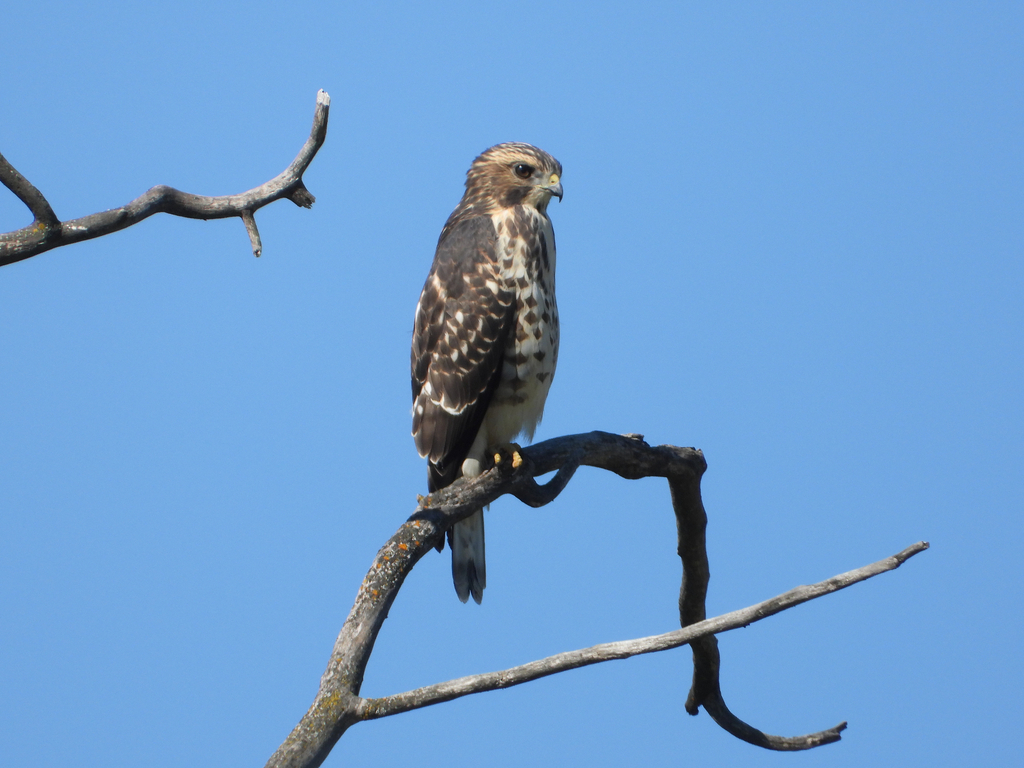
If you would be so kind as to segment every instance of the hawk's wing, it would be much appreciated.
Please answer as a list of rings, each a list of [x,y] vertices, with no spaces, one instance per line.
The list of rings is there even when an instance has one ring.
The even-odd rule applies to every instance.
[[[451,222],[442,234],[431,270],[417,306],[412,348],[413,433],[419,454],[430,459],[429,484],[431,492],[454,481],[482,423],[492,395],[500,379],[507,339],[514,322],[515,296],[501,281],[495,250],[496,236],[490,217],[485,215]]]

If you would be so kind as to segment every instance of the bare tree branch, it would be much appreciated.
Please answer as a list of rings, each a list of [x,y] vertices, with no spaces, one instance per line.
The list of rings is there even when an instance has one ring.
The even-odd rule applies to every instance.
[[[0,266],[16,262],[58,247],[102,236],[124,229],[160,212],[187,218],[204,219],[239,217],[244,221],[256,257],[260,255],[262,247],[253,215],[256,210],[278,199],[287,198],[299,206],[309,208],[315,200],[303,184],[302,176],[326,138],[330,96],[322,90],[317,93],[316,106],[311,134],[295,159],[281,174],[260,186],[241,194],[213,197],[189,194],[164,185],[154,187],[141,196],[122,207],[64,222],[60,221],[43,195],[0,154],[0,181],[25,203],[34,216],[33,224],[19,230],[0,235]]]
[[[575,667],[691,643],[694,650],[694,685],[687,705],[704,706],[723,728],[743,739],[771,749],[804,749],[837,740],[844,724],[818,734],[790,739],[768,736],[730,716],[719,691],[717,643],[713,655],[704,652],[706,640],[714,641],[713,633],[745,625],[805,601],[891,569],[928,546],[922,542],[889,559],[809,587],[801,587],[751,608],[705,622],[704,605],[709,570],[704,542],[705,517],[698,484],[707,465],[699,449],[647,445],[639,435],[620,436],[599,432],[556,438],[522,450],[525,464],[515,471],[507,461],[471,481],[461,480],[422,499],[415,513],[378,552],[337,639],[315,701],[268,763],[268,768],[310,768],[320,765],[346,730],[353,724],[486,690],[513,685]],[[557,656],[501,672],[464,678],[381,699],[362,699],[359,695],[364,673],[377,636],[404,580],[419,559],[442,540],[446,529],[503,494],[516,495],[537,506],[555,499],[579,464],[602,468],[626,478],[668,477],[680,533],[679,550],[685,569],[680,604],[683,629],[663,636],[609,644]],[[538,487],[535,476],[560,470],[548,484]]]
[[[35,226],[56,227],[61,224],[45,197],[0,154],[0,179],[33,213]]]
[[[358,711],[364,720],[376,719],[459,698],[466,695],[510,687],[568,670],[619,659],[676,648],[702,638],[746,626],[810,600],[829,594],[896,568],[912,556],[928,548],[927,542],[919,542],[894,556],[809,586],[800,586],[767,601],[711,619],[692,624],[683,629],[645,638],[608,643],[556,655],[501,671],[464,677],[391,696],[361,700]],[[844,729],[846,723],[821,733],[828,734]]]
[[[240,214],[250,239],[253,252],[256,257],[260,256],[262,252],[262,244],[254,216],[252,211],[245,210]]]

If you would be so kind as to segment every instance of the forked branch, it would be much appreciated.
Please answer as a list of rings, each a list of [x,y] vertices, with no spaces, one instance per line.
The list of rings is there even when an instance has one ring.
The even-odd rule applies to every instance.
[[[469,482],[463,480],[422,499],[419,508],[379,552],[358,591],[354,605],[338,637],[314,703],[267,764],[268,768],[319,766],[345,731],[356,722],[384,717],[471,694],[516,685],[573,668],[691,644],[694,657],[694,678],[686,708],[694,715],[702,705],[719,725],[739,738],[771,750],[806,749],[838,740],[845,723],[823,732],[796,737],[769,736],[733,716],[723,701],[719,684],[719,658],[715,633],[748,625],[773,614],[895,568],[929,546],[923,541],[892,557],[808,587],[804,586],[754,606],[707,621],[704,605],[709,573],[704,537],[706,518],[700,496],[700,479],[706,467],[702,453],[692,448],[647,445],[639,435],[620,436],[596,432],[550,440],[523,450],[524,465],[514,471],[507,462]],[[359,695],[365,669],[379,631],[407,575],[423,555],[440,542],[449,526],[502,495],[511,494],[536,507],[555,499],[579,465],[599,467],[628,478],[667,477],[679,530],[678,548],[684,573],[680,597],[681,630],[646,638],[606,644],[565,653],[498,672],[462,678],[387,697],[364,699]],[[537,485],[535,476],[559,470],[547,485]]]
[[[288,198],[298,206],[310,208],[315,199],[304,186],[302,176],[325,141],[330,103],[330,96],[323,89],[318,93],[311,134],[295,159],[281,174],[260,186],[240,194],[213,197],[194,195],[163,185],[154,187],[138,198],[121,207],[64,222],[60,221],[42,193],[0,155],[0,179],[30,210],[34,218],[32,224],[14,232],[0,234],[0,266],[16,262],[58,247],[102,236],[124,229],[160,212],[193,219],[241,218],[249,236],[253,252],[258,257],[263,250],[253,213],[277,199]]]

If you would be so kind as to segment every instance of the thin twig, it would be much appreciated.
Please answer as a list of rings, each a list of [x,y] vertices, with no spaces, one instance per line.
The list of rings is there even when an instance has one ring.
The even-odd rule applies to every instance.
[[[105,235],[127,228],[157,213],[164,213],[193,219],[243,218],[256,256],[262,249],[252,215],[256,210],[278,199],[286,198],[303,207],[310,207],[315,200],[303,184],[302,176],[326,138],[330,101],[329,95],[323,90],[318,92],[311,134],[295,159],[278,177],[242,194],[213,197],[194,195],[163,185],[154,187],[138,198],[121,207],[64,222],[60,221],[43,195],[0,155],[0,181],[22,200],[34,215],[33,224],[19,230],[0,235],[0,266],[26,259],[52,249]]]
[[[241,217],[250,239],[254,256],[259,257],[262,252],[262,244],[258,229],[252,211],[246,210],[241,212]]]

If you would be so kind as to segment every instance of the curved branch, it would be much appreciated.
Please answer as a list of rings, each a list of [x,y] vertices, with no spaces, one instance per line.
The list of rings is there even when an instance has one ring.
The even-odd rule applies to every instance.
[[[539,508],[553,501],[567,485],[580,465],[580,458],[578,454],[573,454],[558,470],[553,478],[543,485],[537,483],[533,477],[528,477],[522,488],[512,493],[516,498],[531,507]]]
[[[34,217],[34,224],[45,227],[54,227],[59,226],[60,222],[49,203],[41,193],[0,154],[0,181],[6,186],[27,206]]]
[[[43,195],[0,154],[0,181],[24,202],[35,218],[32,224],[19,230],[0,235],[0,266],[23,260],[55,248],[102,236],[127,228],[157,213],[165,213],[186,218],[205,219],[240,217],[245,224],[255,255],[259,257],[262,248],[253,215],[256,210],[278,199],[287,198],[299,206],[309,208],[316,200],[303,185],[302,176],[326,138],[330,101],[329,95],[321,89],[318,93],[311,134],[292,163],[277,177],[245,193],[214,197],[194,195],[163,185],[154,187],[141,196],[122,207],[64,222],[60,221]]]
[[[415,703],[420,691],[370,701],[359,697],[365,670],[377,637],[401,586],[415,564],[442,540],[448,527],[504,494],[523,495],[530,504],[552,500],[563,487],[578,464],[602,468],[626,478],[668,477],[677,516],[686,530],[700,529],[699,546],[691,545],[696,539],[679,540],[686,574],[706,574],[691,581],[699,589],[686,591],[687,616],[701,614],[691,625],[704,620],[703,594],[706,590],[708,566],[703,541],[704,510],[700,500],[699,481],[707,466],[699,449],[647,445],[639,435],[619,436],[600,431],[554,439],[523,449],[524,464],[516,470],[507,461],[472,480],[461,480],[420,500],[417,510],[379,551],[356,596],[355,602],[336,640],[314,702],[266,765],[271,768],[319,766],[345,731],[357,722],[434,702]],[[695,689],[698,676],[714,684],[703,685],[698,703],[710,711],[714,701],[709,691],[717,691],[717,668],[697,657],[696,649],[707,640],[714,640],[715,624],[681,629],[677,644],[690,643],[695,650]],[[441,684],[432,688],[438,702],[494,686],[505,687],[514,671]],[[739,620],[737,627],[782,609],[783,596],[750,609],[756,614]],[[524,666],[522,682],[560,670],[537,673],[548,660]],[[792,590],[788,598],[802,602],[815,596],[820,585]],[[559,473],[546,486],[538,486],[534,478],[557,469]],[[896,557],[905,559],[928,545],[919,544]],[[850,579],[854,571],[822,583],[841,588],[836,580]],[[568,660],[585,659],[587,651],[568,653]]]
[[[805,602],[829,594],[896,568],[912,556],[928,548],[927,542],[919,542],[894,556],[809,586],[800,586],[767,601],[711,619],[692,624],[682,629],[650,637],[602,644],[588,648],[559,654],[501,671],[464,677],[390,696],[360,700],[358,711],[362,719],[367,720],[385,717],[477,693],[511,687],[557,673],[603,662],[672,649],[718,633],[744,627]],[[781,740],[793,749],[802,749],[837,740],[846,723],[816,735],[822,737],[814,744],[807,743],[808,737],[785,739],[765,735],[755,729],[750,729],[770,740]],[[752,743],[757,743],[754,738],[744,738]],[[771,746],[774,750],[788,747]]]
[[[694,715],[698,705],[702,705],[715,722],[730,734],[753,745],[776,751],[791,751],[804,750],[841,740],[840,733],[848,727],[845,721],[827,730],[796,737],[785,737],[767,734],[746,723],[732,713],[726,705],[718,683],[720,660],[716,638],[711,634],[694,643],[695,684],[687,701],[687,710]],[[803,586],[758,605],[760,619],[790,608],[789,600],[791,596],[802,602],[846,587],[852,584],[898,567],[911,557],[929,548],[928,542],[918,542],[893,556],[856,570],[842,574],[810,587]],[[702,691],[697,679],[714,677],[707,689]],[[701,626],[697,623],[689,626]]]
[[[847,727],[845,722],[824,731],[793,737],[786,737],[767,734],[745,722],[731,712],[725,702],[720,686],[720,656],[717,639],[712,633],[694,640],[691,644],[694,668],[691,688],[685,704],[688,714],[697,715],[701,705],[719,726],[735,737],[762,748],[780,751],[805,750],[840,740],[840,734]],[[682,627],[699,625],[706,617],[706,595],[710,574],[706,549],[706,533],[707,517],[702,504],[698,477],[679,476],[669,478],[670,491],[677,522],[678,545],[677,551],[682,561],[683,571],[679,602],[680,622]],[[928,544],[919,544],[889,559],[891,569],[897,567],[908,557],[926,548]],[[845,574],[834,579],[845,579]]]

